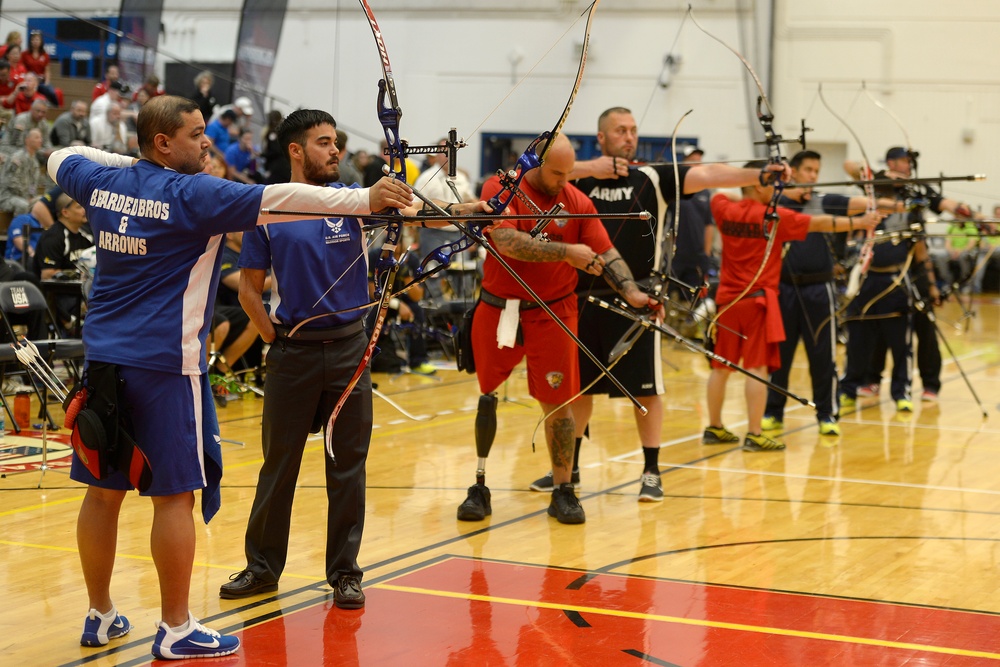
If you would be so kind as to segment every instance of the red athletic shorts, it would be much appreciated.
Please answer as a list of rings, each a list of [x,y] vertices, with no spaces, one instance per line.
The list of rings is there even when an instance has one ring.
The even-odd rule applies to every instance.
[[[579,391],[579,370],[577,349],[571,338],[540,308],[529,309],[520,313],[523,344],[502,348],[497,348],[496,335],[501,309],[481,302],[476,309],[473,323],[472,338],[477,377],[482,394],[492,393],[505,381],[513,369],[523,358],[527,357],[528,386],[530,395],[543,403],[560,404],[569,399]],[[577,330],[576,296],[572,295],[551,306],[563,322],[576,334]]]
[[[764,297],[743,299],[724,311],[718,322],[715,349],[715,353],[733,363],[739,364],[748,369],[766,366],[770,374],[780,367],[780,351],[778,343],[768,343],[766,337],[766,309]],[[711,364],[712,368],[725,368],[725,366],[713,360]],[[738,334],[747,337],[742,339]]]

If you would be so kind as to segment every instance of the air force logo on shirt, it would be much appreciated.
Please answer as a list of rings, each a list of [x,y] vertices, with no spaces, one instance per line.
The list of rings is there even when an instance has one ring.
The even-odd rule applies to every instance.
[[[344,229],[345,221],[343,218],[323,218],[326,226],[325,241],[326,245],[350,241],[350,232]]]

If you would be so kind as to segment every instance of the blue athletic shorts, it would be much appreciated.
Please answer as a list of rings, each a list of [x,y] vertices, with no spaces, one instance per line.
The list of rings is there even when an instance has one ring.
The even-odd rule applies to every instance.
[[[163,496],[201,489],[206,486],[205,467],[205,447],[219,449],[220,436],[208,375],[181,375],[124,366],[120,366],[120,375],[125,381],[124,389],[125,403],[120,409],[127,406],[133,423],[135,440],[149,461],[153,479],[151,486],[142,496]],[[123,473],[115,471],[103,480],[96,480],[77,458],[74,452],[70,478],[79,482],[107,489],[130,490],[134,488]]]

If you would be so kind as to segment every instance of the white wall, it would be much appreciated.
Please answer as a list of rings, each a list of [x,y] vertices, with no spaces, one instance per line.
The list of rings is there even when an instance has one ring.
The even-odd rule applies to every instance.
[[[876,164],[888,146],[905,143],[891,118],[859,95],[862,79],[901,119],[922,156],[921,174],[988,172],[1000,181],[1000,94],[997,83],[999,1],[980,0],[946,3],[935,0],[775,0],[773,101],[777,128],[787,137],[797,135],[800,117],[816,130],[808,139],[828,152],[823,176],[839,180],[839,155],[860,156],[847,133],[814,98],[820,80],[829,102],[855,129]],[[563,108],[575,75],[585,22],[573,23],[586,6],[583,0],[520,0],[500,6],[480,0],[370,0],[389,51],[403,113],[402,134],[413,143],[433,143],[455,125],[471,145],[460,154],[461,166],[478,174],[479,131],[510,131],[537,133],[550,128]],[[633,109],[643,135],[669,136],[684,111],[695,110],[681,125],[680,135],[698,137],[709,159],[750,158],[756,123],[749,117],[748,100],[753,99],[738,59],[688,21],[677,36],[687,2],[680,0],[603,0],[597,10],[583,84],[565,129],[571,133],[593,134],[600,111],[619,104]],[[329,109],[354,138],[350,147],[371,149],[382,133],[375,116],[376,82],[381,75],[375,44],[359,4],[353,0],[290,0],[271,89],[286,111],[301,105]],[[230,60],[234,49],[241,0],[165,0],[163,50],[191,60]],[[767,85],[771,2],[760,0],[693,0],[701,24],[746,55]],[[3,0],[0,35],[30,17],[56,13],[33,0]],[[1000,200],[1000,187],[988,182],[946,185],[945,193],[987,207]],[[117,11],[118,1],[62,0],[57,6],[85,16]],[[655,84],[674,39],[673,52],[683,59],[666,90]],[[529,77],[511,93],[513,75],[519,78],[541,59]]]
[[[945,183],[945,195],[980,206],[989,214],[1000,199],[1000,80],[1000,42],[996,39],[1000,20],[1000,3],[989,0],[966,0],[946,3],[935,0],[840,0],[830,3],[819,0],[779,0],[777,7],[775,98],[781,119],[796,122],[804,115],[815,130],[812,141],[841,145],[853,160],[862,156],[854,141],[817,99],[817,86],[821,81],[827,101],[857,133],[876,170],[881,167],[887,147],[906,144],[901,128],[861,92],[862,80],[877,99],[898,116],[914,147],[921,152],[920,175],[987,173],[991,179],[981,183]],[[840,179],[839,164],[827,159],[823,177]]]

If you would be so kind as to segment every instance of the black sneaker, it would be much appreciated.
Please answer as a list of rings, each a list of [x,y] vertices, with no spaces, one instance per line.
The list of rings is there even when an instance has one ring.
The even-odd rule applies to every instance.
[[[550,470],[546,475],[533,482],[529,487],[530,490],[540,492],[551,492],[554,488],[552,471]],[[571,473],[571,483],[575,489],[580,487],[580,472],[579,468],[574,468]]]
[[[362,590],[360,578],[352,575],[343,575],[337,581],[334,591],[334,598],[335,606],[342,609],[359,609],[365,606],[365,596]]]
[[[484,485],[476,483],[469,488],[466,500],[458,507],[457,515],[458,520],[467,521],[480,521],[492,513],[491,502],[491,494],[489,488]]]
[[[575,494],[572,483],[564,483],[553,489],[548,514],[564,524],[580,524],[585,522],[585,512]]]
[[[641,477],[641,486],[638,499],[642,502],[659,502],[663,500],[663,495],[661,479],[659,474],[651,472],[644,472]]]

